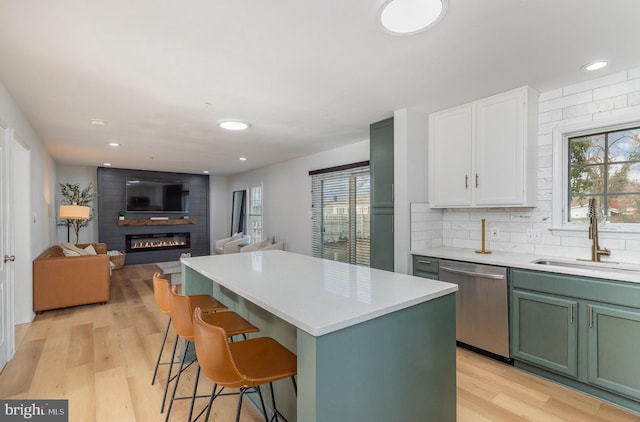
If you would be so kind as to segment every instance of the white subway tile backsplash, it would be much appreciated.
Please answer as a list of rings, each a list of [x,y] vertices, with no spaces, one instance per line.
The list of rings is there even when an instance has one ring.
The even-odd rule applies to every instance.
[[[630,93],[628,96],[628,105],[631,106],[636,105],[640,105],[640,92],[633,92],[635,93]]]
[[[593,101],[593,95],[592,91],[586,91],[575,94],[558,98],[552,100],[540,102],[538,106],[539,112],[540,113],[546,112],[551,110],[560,109],[571,106],[585,103]]]
[[[640,78],[640,67],[628,71],[628,78],[629,80],[633,79]]]
[[[563,116],[563,114],[562,109],[558,109],[556,110],[552,110],[548,112],[538,114],[538,123],[543,123],[556,122],[562,120]]]
[[[613,97],[627,94],[631,92],[640,91],[640,78],[639,78],[600,88],[594,89],[593,94],[593,100],[599,100],[605,98]]]
[[[594,103],[597,110],[597,112],[603,112],[625,107],[627,107],[628,103],[628,95],[620,95],[620,96],[603,99],[599,100]]]
[[[571,119],[580,116],[589,115],[599,111],[597,105],[593,101],[589,103],[585,103],[563,108],[563,120]],[[614,108],[612,106],[610,109]]]
[[[620,72],[610,75],[582,82],[568,86],[563,88],[563,95],[565,96],[574,94],[579,92],[588,91],[598,88],[626,81],[628,72]]]
[[[560,88],[555,90],[542,93],[539,96],[539,102],[546,101],[561,97],[563,96],[563,90],[564,89]]]
[[[593,115],[594,120],[601,119],[608,119],[620,117],[628,116],[632,119],[637,120],[640,113],[640,104],[635,106],[629,107],[612,110],[607,112],[597,113]]]

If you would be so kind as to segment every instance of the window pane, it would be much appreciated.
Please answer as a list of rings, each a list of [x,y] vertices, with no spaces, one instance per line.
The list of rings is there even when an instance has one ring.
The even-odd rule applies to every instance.
[[[633,192],[640,193],[640,163],[630,164],[632,163],[626,163],[624,164],[614,164],[609,166],[609,176],[608,191],[612,193],[628,192],[629,193]]]
[[[622,195],[616,196],[612,195],[608,197],[608,220],[612,223],[640,223],[640,195]]]
[[[609,160],[614,162],[629,161],[636,161],[640,160],[640,129],[634,129],[616,132],[609,134]]]
[[[586,221],[586,202],[588,198],[596,197],[598,205],[598,216],[600,220],[605,216],[611,223],[638,223],[640,195],[640,128],[631,128],[569,139],[570,205],[569,221]]]
[[[596,165],[598,166],[578,167],[571,167],[571,195],[602,193],[604,189],[604,165]]]
[[[356,264],[366,266],[370,266],[370,224],[369,215],[370,197],[370,174],[356,176],[355,182],[356,192],[356,209],[355,214],[356,222],[355,226],[356,232]]]
[[[569,151],[570,163],[573,165],[580,165],[600,163],[604,162],[605,142],[605,137],[603,133],[598,135],[594,135],[569,139]]]
[[[249,213],[248,217],[249,229],[249,234],[252,238],[252,242],[260,242],[262,239],[262,186],[257,186],[255,187],[251,187],[249,193]]]
[[[349,213],[344,211],[349,209],[349,177],[343,177],[334,179],[323,181],[322,188],[322,215],[323,223],[322,227],[323,245],[323,257],[342,262],[349,262]]]

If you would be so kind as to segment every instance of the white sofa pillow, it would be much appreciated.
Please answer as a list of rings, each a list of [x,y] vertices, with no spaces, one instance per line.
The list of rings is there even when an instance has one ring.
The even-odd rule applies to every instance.
[[[63,254],[66,256],[81,256],[81,254],[76,251],[64,248],[62,248]]]

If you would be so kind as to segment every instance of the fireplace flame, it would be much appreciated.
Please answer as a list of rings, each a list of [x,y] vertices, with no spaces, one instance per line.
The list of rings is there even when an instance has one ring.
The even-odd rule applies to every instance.
[[[148,248],[167,247],[180,246],[185,246],[187,242],[183,241],[176,241],[174,240],[170,241],[161,240],[157,241],[153,241],[135,242],[131,245],[133,249]]]

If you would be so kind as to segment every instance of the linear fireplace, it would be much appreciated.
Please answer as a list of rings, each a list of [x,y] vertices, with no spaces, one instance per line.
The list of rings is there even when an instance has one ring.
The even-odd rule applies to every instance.
[[[167,233],[130,235],[126,235],[126,252],[130,253],[137,252],[176,249],[185,249],[190,248],[191,244],[189,231],[184,233]]]

